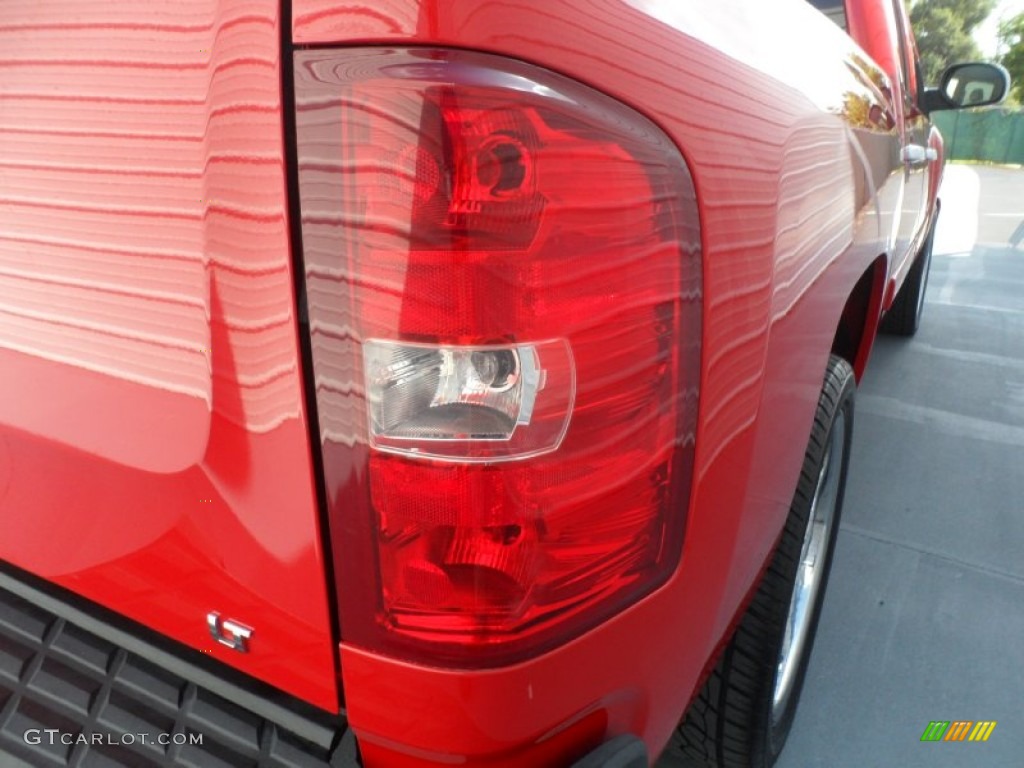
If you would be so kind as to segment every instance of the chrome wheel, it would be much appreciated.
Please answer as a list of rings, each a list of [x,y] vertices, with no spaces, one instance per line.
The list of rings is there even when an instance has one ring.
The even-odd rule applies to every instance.
[[[809,511],[793,590],[788,610],[775,678],[772,701],[771,717],[773,725],[778,723],[787,707],[808,641],[817,597],[828,570],[829,542],[838,503],[846,439],[846,416],[844,410],[839,410],[831,431]]]
[[[784,529],[763,577],[739,623],[685,717],[674,734],[670,749],[687,764],[743,766],[766,768],[775,764],[791,732],[818,624],[840,521],[854,420],[856,381],[852,366],[841,357],[830,355]]]

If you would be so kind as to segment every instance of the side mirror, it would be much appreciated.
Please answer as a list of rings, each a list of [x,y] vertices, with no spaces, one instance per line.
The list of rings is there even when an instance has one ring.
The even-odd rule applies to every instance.
[[[943,74],[938,88],[930,88],[925,91],[925,107],[928,112],[939,110],[956,109],[983,106],[1000,103],[1010,90],[1010,77],[1006,69],[999,65],[988,63],[973,62],[951,65]]]

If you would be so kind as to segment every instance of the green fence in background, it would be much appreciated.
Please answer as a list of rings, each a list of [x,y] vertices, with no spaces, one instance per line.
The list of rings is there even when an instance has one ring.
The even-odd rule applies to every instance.
[[[1024,164],[1024,111],[999,108],[935,112],[932,119],[940,130],[945,141],[945,152],[947,159],[983,161],[1004,164]]]

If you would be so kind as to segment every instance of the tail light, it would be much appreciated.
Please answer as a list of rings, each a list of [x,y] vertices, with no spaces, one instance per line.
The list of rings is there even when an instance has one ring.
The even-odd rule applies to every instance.
[[[351,644],[417,661],[468,667],[511,663],[580,634],[662,584],[678,565],[690,485],[699,365],[700,261],[697,215],[691,178],[677,149],[653,123],[618,102],[551,72],[495,56],[457,51],[365,49],[296,53],[297,132],[303,244],[314,363],[343,639]]]

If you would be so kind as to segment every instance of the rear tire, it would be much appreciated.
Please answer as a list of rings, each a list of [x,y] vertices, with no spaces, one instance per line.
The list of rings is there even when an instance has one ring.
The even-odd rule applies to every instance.
[[[720,768],[770,768],[781,752],[792,725],[821,610],[838,529],[851,441],[855,384],[853,370],[844,359],[830,357],[798,485],[779,545],[756,593],[712,673],[673,736],[669,749],[687,765]]]
[[[883,319],[880,328],[883,333],[908,337],[915,335],[920,325],[931,262],[937,215],[931,225],[928,235],[909,272],[905,282],[889,310]]]

